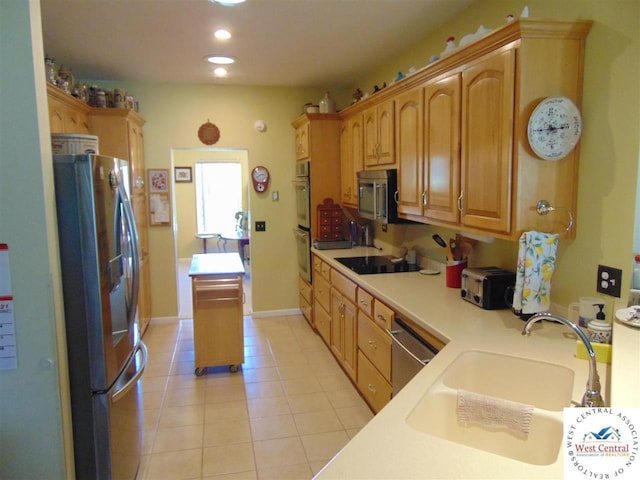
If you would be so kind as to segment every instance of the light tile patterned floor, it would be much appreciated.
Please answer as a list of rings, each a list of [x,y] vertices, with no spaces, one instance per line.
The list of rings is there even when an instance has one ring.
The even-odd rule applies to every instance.
[[[145,444],[139,479],[153,480],[232,479],[310,479],[372,418],[372,414],[318,335],[313,332],[303,317],[295,316],[254,319],[245,316],[245,362],[238,373],[230,373],[227,367],[208,368],[208,374],[198,377],[194,376],[192,320],[181,320],[179,324],[151,324],[144,338],[149,350],[149,363],[143,378],[145,425]]]

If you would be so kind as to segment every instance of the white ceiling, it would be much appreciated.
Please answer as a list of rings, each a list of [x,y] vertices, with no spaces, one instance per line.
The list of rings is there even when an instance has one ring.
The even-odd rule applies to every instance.
[[[476,0],[250,0],[236,7],[225,7],[206,0],[41,0],[44,48],[48,55],[71,69],[76,77],[85,79],[180,83],[279,86],[346,87],[411,46]],[[214,79],[211,65],[203,60],[203,56],[215,53],[231,54],[239,60],[230,67],[227,79]],[[233,38],[225,43],[215,40],[212,33],[220,27],[231,31]]]

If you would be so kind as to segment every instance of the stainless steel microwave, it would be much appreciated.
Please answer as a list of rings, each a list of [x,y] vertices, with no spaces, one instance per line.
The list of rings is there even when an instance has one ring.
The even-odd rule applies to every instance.
[[[361,171],[357,173],[358,181],[358,214],[363,218],[381,222],[382,224],[397,223],[413,223],[409,221],[399,218],[397,208],[397,169],[388,169],[386,170],[373,170]]]

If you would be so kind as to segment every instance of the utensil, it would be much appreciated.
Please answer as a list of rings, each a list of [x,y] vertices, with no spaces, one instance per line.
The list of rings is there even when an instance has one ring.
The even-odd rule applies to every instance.
[[[437,244],[446,249],[446,258],[449,262],[449,260],[453,260],[453,254],[449,245],[438,234],[435,234],[431,236]]]

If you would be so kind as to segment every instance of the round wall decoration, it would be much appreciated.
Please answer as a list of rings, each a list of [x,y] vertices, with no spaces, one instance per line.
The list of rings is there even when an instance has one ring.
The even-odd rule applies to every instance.
[[[198,137],[203,144],[207,145],[213,145],[219,140],[220,136],[220,132],[217,126],[208,121],[201,125],[198,130]]]
[[[582,125],[580,113],[575,104],[568,97],[548,97],[539,103],[533,111],[528,121],[528,139],[533,152],[539,157],[545,160],[558,160],[565,157],[571,152],[578,142],[581,134]]]

